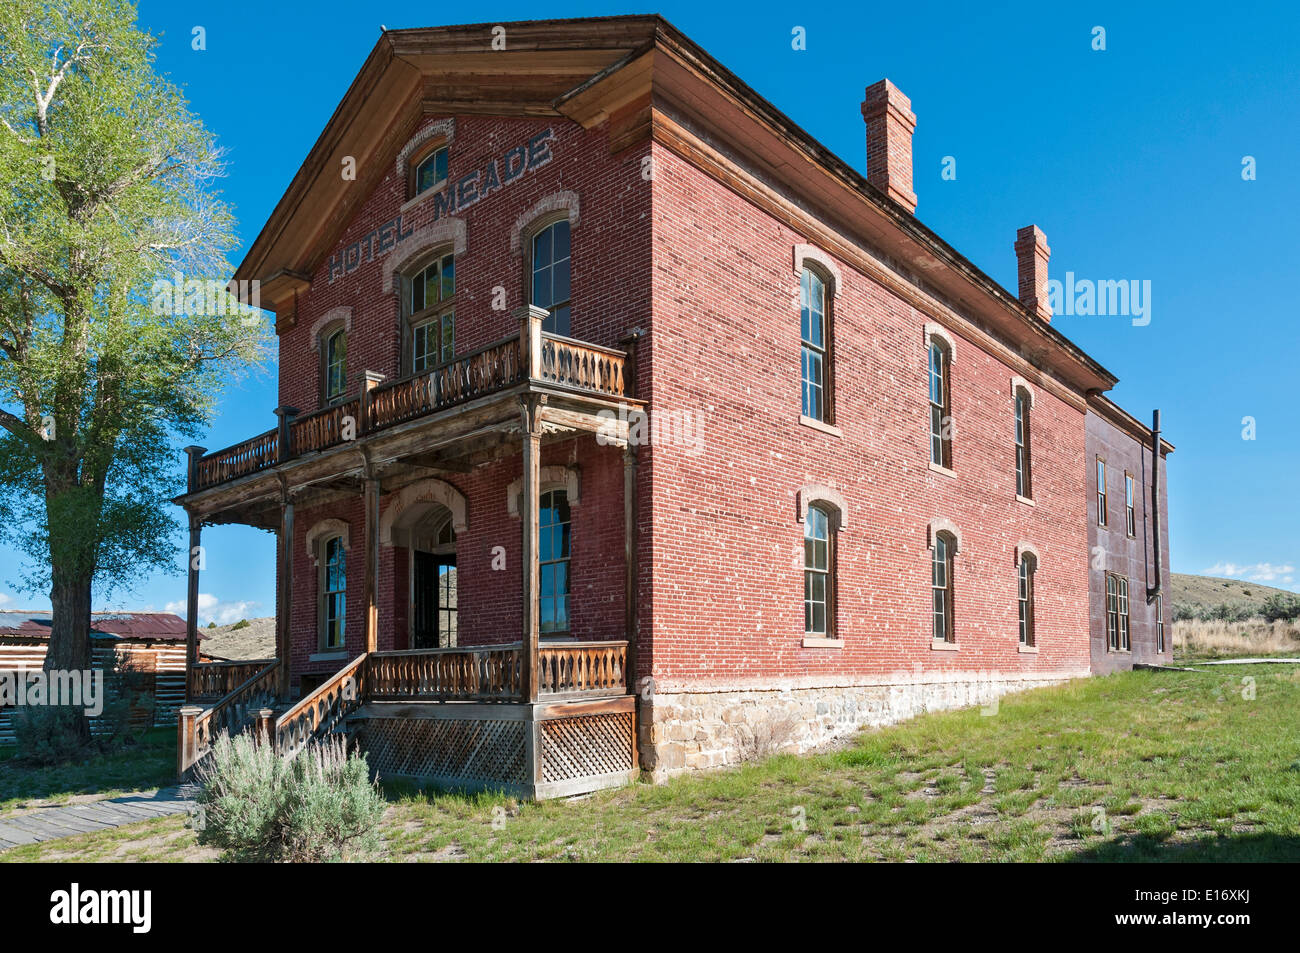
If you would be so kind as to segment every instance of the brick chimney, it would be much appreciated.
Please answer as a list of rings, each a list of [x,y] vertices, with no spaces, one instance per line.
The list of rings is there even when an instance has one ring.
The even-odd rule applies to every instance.
[[[913,213],[917,205],[917,197],[913,190],[912,138],[916,123],[909,99],[886,78],[866,88],[861,109],[866,128],[867,180],[882,191]]]
[[[1018,288],[1019,300],[1046,322],[1050,323],[1052,315],[1048,294],[1048,264],[1051,253],[1044,233],[1037,226],[1031,225],[1020,228],[1014,245],[1018,268]]]

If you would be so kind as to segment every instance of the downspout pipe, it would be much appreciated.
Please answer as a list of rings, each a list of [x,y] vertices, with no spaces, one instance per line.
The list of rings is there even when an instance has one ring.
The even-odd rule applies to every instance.
[[[1152,603],[1162,592],[1163,573],[1162,568],[1162,552],[1161,548],[1162,532],[1160,484],[1161,411],[1156,408],[1153,412],[1152,431],[1152,481],[1151,498],[1153,506],[1153,548],[1155,575],[1155,584],[1147,588],[1147,603]]]

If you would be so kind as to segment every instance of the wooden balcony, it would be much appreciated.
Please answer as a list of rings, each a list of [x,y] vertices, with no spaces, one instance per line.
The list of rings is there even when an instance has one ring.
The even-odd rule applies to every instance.
[[[523,644],[364,653],[287,710],[266,708],[277,662],[250,663],[249,675],[211,708],[183,710],[179,728],[179,767],[183,776],[207,756],[218,732],[249,731],[284,754],[296,753],[311,741],[341,733],[351,738],[367,754],[372,770],[381,778],[404,778],[456,788],[502,790],[537,799],[581,793],[628,782],[637,772],[635,697],[629,694],[626,641],[549,644],[540,648],[539,692],[536,702],[526,700]],[[235,667],[207,667],[198,683],[207,686],[235,681]]]
[[[520,333],[418,374],[365,387],[359,396],[301,416],[286,410],[278,427],[221,450],[194,455],[190,464],[187,496],[268,470],[309,454],[318,453],[388,431],[405,423],[443,413],[482,398],[518,390],[555,390],[569,394],[616,401],[633,398],[634,363],[630,353],[543,332],[535,311],[531,320],[525,319]]]

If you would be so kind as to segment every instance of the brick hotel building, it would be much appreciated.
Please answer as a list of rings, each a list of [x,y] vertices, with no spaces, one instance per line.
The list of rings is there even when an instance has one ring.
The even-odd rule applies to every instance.
[[[380,772],[550,796],[734,761],[778,746],[802,750],[861,727],[1143,662],[1168,661],[1167,516],[1162,463],[1171,446],[1104,396],[1117,379],[1053,327],[1047,303],[1048,242],[1032,225],[1014,236],[1020,285],[1010,294],[917,219],[911,147],[916,118],[907,97],[886,79],[865,87],[865,173],[836,157],[661,17],[633,16],[384,32],[234,277],[258,282],[279,336],[280,372],[276,426],[223,452],[191,447],[186,507],[194,545],[206,525],[243,522],[278,534],[278,657],[259,668],[192,664],[189,761],[203,753],[209,731],[255,724],[291,747],[328,731],[349,731]],[[249,715],[255,695],[273,714]]]

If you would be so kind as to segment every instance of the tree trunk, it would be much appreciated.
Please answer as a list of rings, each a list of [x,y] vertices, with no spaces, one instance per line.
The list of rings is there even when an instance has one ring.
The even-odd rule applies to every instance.
[[[89,637],[91,621],[91,575],[59,570],[57,561],[54,569],[50,597],[53,611],[49,645],[44,664],[44,670],[87,671],[91,668],[92,656]],[[82,708],[70,709],[67,715],[69,724],[83,743],[90,742],[89,721]]]

